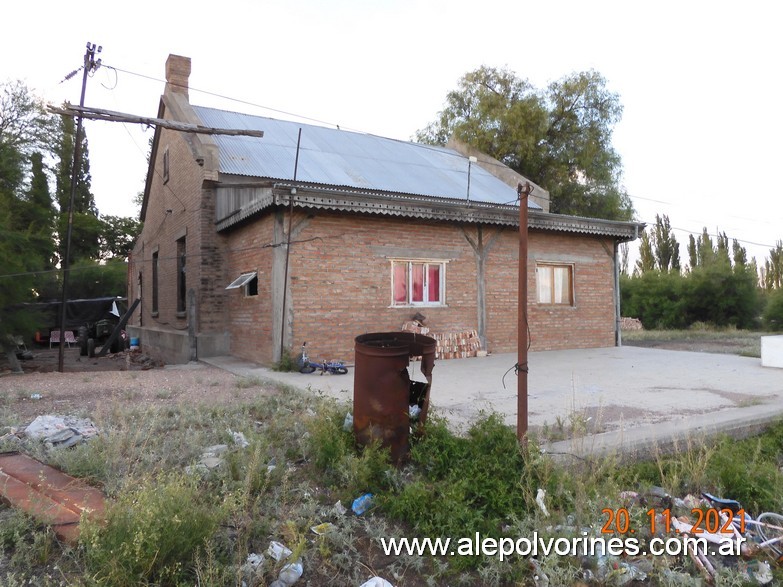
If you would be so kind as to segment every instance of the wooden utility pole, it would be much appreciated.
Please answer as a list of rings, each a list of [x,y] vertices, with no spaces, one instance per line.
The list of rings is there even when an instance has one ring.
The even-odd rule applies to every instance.
[[[61,108],[51,105],[46,108],[52,113],[76,117],[80,120],[84,118],[92,120],[141,124],[149,126],[157,126],[182,132],[201,134],[237,136],[264,137],[264,131],[248,129],[230,129],[209,127],[176,121],[150,117],[146,117],[109,110],[67,104]]]
[[[68,218],[65,242],[65,253],[62,261],[63,273],[62,291],[60,313],[60,336],[58,360],[58,372],[64,372],[64,357],[66,314],[66,309],[70,263],[70,256],[76,187],[81,159],[81,149],[82,117],[78,115],[74,144],[74,149],[68,211]],[[87,41],[83,69],[83,76],[80,99],[80,107],[84,105],[87,78],[88,74],[100,67],[100,59],[95,60],[95,54],[103,51],[101,47]]]
[[[527,306],[528,290],[528,200],[533,189],[530,183],[526,182],[524,186],[519,182],[517,189],[519,200],[519,256],[518,279],[518,359],[516,367],[518,379],[518,404],[517,433],[521,443],[527,443],[528,419],[528,351],[529,337]]]

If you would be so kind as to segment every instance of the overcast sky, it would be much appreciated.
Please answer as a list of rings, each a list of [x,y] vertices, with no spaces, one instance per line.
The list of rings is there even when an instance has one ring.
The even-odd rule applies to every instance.
[[[622,121],[615,128],[614,143],[624,162],[624,184],[632,196],[639,220],[653,223],[656,213],[668,214],[681,244],[687,241],[687,231],[720,230],[741,241],[760,262],[783,233],[783,191],[778,180],[783,132],[781,63],[783,40],[779,27],[783,10],[771,1],[719,2],[496,1],[430,0],[276,0],[170,1],[92,4],[43,0],[7,3],[3,10],[0,79],[21,79],[52,102],[79,102],[81,75],[60,84],[65,75],[81,65],[87,40],[103,46],[103,66],[88,82],[86,105],[155,117],[168,53],[192,57],[191,101],[196,104],[287,119],[294,116],[197,92],[202,90],[350,129],[406,140],[434,118],[461,75],[483,64],[508,68],[540,87],[569,73],[593,68],[605,76],[625,107]],[[86,122],[94,191],[100,214],[134,215],[133,197],[144,188],[147,142],[152,132],[128,124]]]

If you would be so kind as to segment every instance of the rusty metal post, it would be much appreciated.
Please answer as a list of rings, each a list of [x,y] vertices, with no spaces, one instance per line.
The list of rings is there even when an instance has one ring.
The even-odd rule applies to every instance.
[[[517,432],[520,442],[527,443],[528,419],[528,319],[527,312],[528,278],[528,198],[533,188],[527,181],[524,186],[520,183],[517,189],[519,197],[519,256],[518,279],[518,361],[516,367],[518,382],[518,403]]]

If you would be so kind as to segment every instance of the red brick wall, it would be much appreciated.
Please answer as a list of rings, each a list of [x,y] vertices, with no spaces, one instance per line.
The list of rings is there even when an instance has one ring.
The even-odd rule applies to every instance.
[[[302,340],[309,340],[315,357],[353,360],[353,337],[367,332],[396,330],[417,311],[422,311],[434,332],[477,328],[477,288],[475,256],[460,227],[443,223],[318,213],[297,236],[290,257],[291,291],[289,301],[294,310],[293,337],[295,351]],[[614,342],[612,240],[593,237],[531,231],[529,258],[529,309],[532,350],[612,346]],[[245,298],[240,290],[228,292],[233,355],[268,363],[273,355],[271,347],[272,332],[281,326],[271,322],[271,249],[260,246],[272,242],[272,215],[230,232],[228,263],[230,280],[245,271],[259,270],[259,297]],[[486,262],[487,338],[490,352],[514,352],[517,347],[517,277],[518,243],[516,230],[504,229],[493,244]],[[446,307],[404,308],[391,307],[391,278],[389,257],[404,258],[407,251],[411,258],[446,258]],[[535,260],[574,264],[575,302],[573,308],[536,305]],[[485,226],[484,243],[499,229]],[[466,231],[475,238],[476,227],[466,227]]]
[[[224,238],[214,230],[214,190],[203,189],[203,170],[196,162],[186,134],[162,129],[147,204],[143,230],[134,248],[131,267],[130,296],[139,296],[138,275],[141,270],[143,283],[141,311],[132,316],[131,324],[155,328],[185,330],[188,326],[187,316],[177,312],[177,240],[184,236],[186,244],[186,290],[192,288],[196,291],[197,308],[203,310],[197,315],[197,332],[219,332],[225,330],[227,313],[224,303],[223,289],[225,288]],[[158,251],[158,316],[152,315],[152,253]],[[167,148],[169,153],[169,179],[165,183],[163,176],[163,158]]]
[[[256,271],[258,279],[258,295],[246,297],[243,288],[225,291],[225,296],[228,309],[232,355],[261,363],[270,363],[273,359],[272,338],[273,329],[279,329],[281,325],[272,319],[272,266],[273,248],[267,246],[273,243],[273,215],[265,215],[263,218],[245,225],[231,232],[228,238],[228,252],[226,265],[228,273],[224,287],[243,273]]]
[[[613,300],[614,269],[612,256],[613,244],[611,239],[591,236],[539,231],[531,231],[529,235],[528,268],[528,319],[532,351],[614,346],[615,318]],[[516,352],[517,342],[518,241],[516,231],[504,231],[500,241],[496,243],[491,252],[487,269],[487,328],[488,348],[495,352]],[[574,264],[574,306],[541,305],[537,303],[536,288],[536,262]]]

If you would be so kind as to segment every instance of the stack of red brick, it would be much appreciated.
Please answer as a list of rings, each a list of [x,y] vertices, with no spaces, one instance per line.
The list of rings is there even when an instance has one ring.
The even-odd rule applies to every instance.
[[[481,350],[481,342],[475,329],[459,331],[438,333],[432,331],[427,327],[415,321],[404,322],[402,329],[404,331],[413,332],[430,336],[436,340],[436,359],[440,360],[444,359],[465,358],[477,356],[477,351]]]

